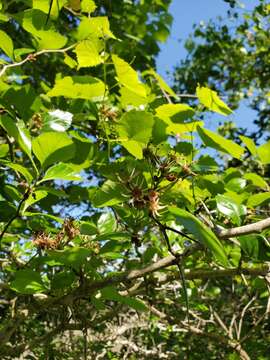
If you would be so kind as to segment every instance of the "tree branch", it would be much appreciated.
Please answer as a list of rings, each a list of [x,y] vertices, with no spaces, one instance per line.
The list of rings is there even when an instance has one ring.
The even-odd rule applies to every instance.
[[[215,232],[218,237],[222,239],[239,236],[241,235],[245,235],[253,233],[259,233],[263,230],[270,227],[270,218],[268,218],[254,223],[238,227],[229,229],[223,229],[217,228]]]
[[[125,272],[121,274],[113,276],[108,276],[101,280],[93,282],[87,282],[75,289],[69,294],[65,295],[60,298],[49,298],[41,300],[41,304],[45,306],[52,305],[56,305],[63,304],[67,305],[72,303],[75,299],[86,298],[93,294],[94,292],[102,289],[106,287],[128,282],[142,277],[146,275],[170,266],[175,265],[190,255],[202,249],[202,245],[195,244],[190,246],[186,248],[184,252],[178,256],[174,256],[171,254],[166,257],[155,262],[141,269],[133,270],[129,272]]]

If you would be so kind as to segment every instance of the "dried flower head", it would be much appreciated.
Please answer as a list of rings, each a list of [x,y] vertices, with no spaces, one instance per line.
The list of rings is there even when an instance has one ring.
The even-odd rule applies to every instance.
[[[55,238],[50,237],[49,235],[43,232],[39,232],[34,236],[33,240],[33,244],[38,248],[43,250],[54,249],[58,248],[59,244],[59,240],[57,237]]]
[[[73,240],[80,232],[78,228],[76,227],[74,223],[74,219],[70,218],[65,220],[63,225],[63,229],[69,240]]]
[[[151,188],[148,192],[149,207],[149,211],[152,216],[155,217],[160,216],[159,211],[160,210],[166,207],[159,204],[159,193],[156,191],[152,189]]]
[[[100,111],[104,118],[107,118],[109,120],[113,120],[113,121],[117,118],[118,114],[117,110],[115,108],[111,108],[106,106],[102,106],[100,110]]]

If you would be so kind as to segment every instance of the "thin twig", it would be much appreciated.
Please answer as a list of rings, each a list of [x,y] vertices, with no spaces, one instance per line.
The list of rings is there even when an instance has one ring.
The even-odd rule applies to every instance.
[[[0,77],[2,77],[9,68],[17,67],[22,65],[30,61],[36,60],[35,59],[35,58],[43,54],[48,53],[64,53],[75,47],[78,44],[74,44],[70,46],[63,49],[46,49],[33,53],[30,54],[25,58],[19,62],[17,62],[9,64],[3,66],[0,72]]]

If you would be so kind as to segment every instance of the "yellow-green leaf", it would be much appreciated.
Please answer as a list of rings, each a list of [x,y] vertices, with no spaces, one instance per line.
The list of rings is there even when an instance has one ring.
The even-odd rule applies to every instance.
[[[260,145],[257,149],[258,154],[260,159],[263,164],[269,164],[270,162],[270,139],[267,143]]]
[[[96,78],[89,76],[76,76],[72,77],[68,76],[61,79],[57,79],[55,84],[53,88],[46,94],[51,97],[59,96],[63,96],[69,98],[77,98],[91,100],[96,100],[101,99],[104,95],[105,91],[105,87],[104,83],[100,80]]]
[[[250,207],[256,207],[270,202],[270,192],[263,192],[265,193],[260,193],[252,195],[248,198],[247,206],[248,205]]]
[[[166,123],[171,124],[171,120],[172,121],[176,123],[182,123],[186,120],[191,118],[194,114],[195,112],[189,105],[183,104],[165,104],[156,108],[155,110],[158,117],[166,122]]]
[[[42,167],[46,167],[51,164],[61,161],[65,161],[72,158],[75,153],[75,146],[73,142],[66,133],[58,132],[45,132],[40,135],[33,140],[33,152],[40,162]]]
[[[166,93],[170,95],[176,99],[178,99],[178,97],[174,91],[171,88],[160,75],[156,73],[152,68],[151,70],[145,71],[144,70],[143,75],[148,75],[153,76],[156,80],[160,88],[166,92]]]
[[[213,148],[219,151],[229,154],[233,157],[240,159],[242,155],[244,152],[244,148],[234,142],[223,137],[209,130],[207,130],[198,126],[197,129],[199,135],[205,145]]]
[[[169,207],[170,213],[176,216],[176,220],[178,220],[190,233],[194,235],[195,239],[202,243],[211,250],[216,259],[220,261],[223,265],[227,265],[228,263],[227,257],[225,253],[224,249],[221,243],[214,233],[208,228],[196,217],[190,213],[182,209],[174,207]]]
[[[167,126],[166,131],[167,134],[170,135],[183,134],[181,133],[192,132],[197,131],[197,127],[200,126],[200,127],[204,125],[205,124],[201,121],[193,121],[195,122],[191,122],[182,124],[173,124],[173,123]]]
[[[0,47],[4,52],[10,59],[13,59],[13,42],[12,40],[4,31],[0,30]]]
[[[216,91],[214,91],[206,87],[203,87],[197,86],[196,91],[196,93],[200,102],[201,103],[208,109],[215,112],[219,113],[225,116],[226,116],[232,113],[232,111],[219,97]]]
[[[94,1],[92,0],[82,0],[81,3],[81,11],[84,12],[90,13],[94,12],[97,7]]]
[[[125,61],[116,55],[112,55],[112,59],[115,67],[119,83],[127,88],[131,91],[142,97],[146,97],[147,96],[146,91],[146,87],[139,80],[137,72]]]
[[[79,67],[79,68],[95,66],[99,64],[103,61],[101,56],[100,56],[99,52],[101,49],[100,45],[102,45],[99,39],[91,39],[89,40],[84,40],[79,43],[74,50],[77,56],[77,60]]]
[[[96,38],[115,38],[114,34],[110,31],[110,26],[107,16],[102,16],[104,17],[95,17],[91,18],[83,17],[78,27],[77,33],[76,36],[78,40],[82,40]]]
[[[245,145],[250,152],[253,156],[257,156],[258,155],[256,146],[253,140],[252,139],[245,136],[239,136],[241,140]]]
[[[154,124],[154,120],[152,114],[144,111],[138,111],[132,110],[132,111],[125,113],[121,118],[118,124],[117,128],[120,138],[122,145],[134,156],[140,159],[143,157],[142,151],[149,141],[152,135],[152,129]]]

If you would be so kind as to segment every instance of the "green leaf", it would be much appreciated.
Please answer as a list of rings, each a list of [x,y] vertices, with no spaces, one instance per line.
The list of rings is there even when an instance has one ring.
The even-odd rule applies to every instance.
[[[176,216],[176,218],[190,233],[194,235],[195,239],[203,243],[205,246],[211,250],[213,254],[220,263],[224,265],[228,263],[226,255],[222,245],[214,233],[208,228],[196,217],[185,210],[174,207],[169,207],[170,213]]]
[[[171,88],[160,75],[156,73],[152,68],[151,70],[145,71],[144,70],[143,75],[149,75],[153,76],[156,80],[160,88],[168,94],[175,98],[176,99],[178,99],[178,97],[174,91]]]
[[[64,271],[66,272],[57,273],[52,279],[51,283],[51,287],[52,289],[57,291],[58,290],[70,287],[76,279],[74,272],[68,271]]]
[[[106,16],[98,17],[89,17],[89,18],[84,16],[79,24],[76,36],[78,40],[92,39],[96,39],[101,38],[101,39],[108,38],[116,38],[110,30],[110,25],[107,17]]]
[[[103,43],[98,39],[93,39],[89,40],[82,40],[75,48],[74,52],[75,52],[77,56],[77,60],[79,67],[77,68],[90,67],[95,66],[103,62],[103,60],[99,53],[102,49],[103,47]]]
[[[54,165],[47,170],[44,176],[38,183],[44,182],[45,181],[59,179],[59,180],[74,181],[81,181],[82,179],[74,170],[70,165],[64,163],[60,163]]]
[[[201,103],[208,109],[215,112],[219,113],[225,116],[226,116],[232,113],[232,111],[219,97],[216,91],[214,91],[206,87],[197,86],[196,91],[196,95],[197,95],[200,102]]]
[[[146,97],[147,96],[146,91],[146,87],[139,80],[137,72],[125,61],[117,56],[118,55],[112,55],[112,59],[114,64],[117,75],[117,76],[119,83],[131,91],[142,97]]]
[[[50,18],[57,19],[59,12],[63,6],[65,4],[66,0],[52,0],[51,9],[50,8],[50,4],[51,0],[50,1],[46,0],[32,0],[33,3],[32,8],[41,10],[43,13],[48,14],[50,9]]]
[[[0,118],[0,125],[5,129],[9,136],[13,137],[18,143],[22,150],[27,154],[30,159],[32,159],[31,148],[32,147],[31,142],[31,138],[29,134],[29,131],[26,129],[23,121],[18,121],[17,123],[8,116],[6,115],[5,115]]]
[[[28,294],[41,293],[45,291],[46,291],[46,287],[45,287],[40,274],[39,273],[29,269],[27,270],[20,270],[15,273],[15,278],[12,282],[11,280],[10,288],[15,291],[22,294]]]
[[[73,69],[77,67],[77,62],[71,57],[69,55],[65,54],[64,57],[64,63],[72,69]]]
[[[111,259],[124,258],[123,253],[126,249],[130,248],[130,242],[123,242],[116,240],[111,240],[107,242],[102,247],[100,250],[99,255],[102,257]],[[100,241],[100,237],[98,237],[99,242]]]
[[[240,178],[236,177],[231,179],[226,183],[226,184],[225,188],[235,192],[239,192],[245,188],[247,182],[246,181],[244,178]]]
[[[6,222],[10,220],[16,213],[16,207],[12,204],[6,201],[0,201],[0,222]]]
[[[7,153],[8,155],[9,149],[9,145],[7,144],[0,144],[0,158],[6,157]]]
[[[244,250],[245,254],[253,259],[257,260],[259,255],[260,242],[263,242],[263,238],[259,235],[256,235],[250,234],[248,235],[238,236],[238,240],[240,241],[241,247]]]
[[[228,217],[237,225],[240,226],[241,224],[241,217],[246,214],[246,210],[244,205],[240,205],[234,201],[231,197],[224,195],[220,195],[220,194],[216,196],[216,198],[217,208],[219,212]]]
[[[239,136],[239,137],[241,140],[245,145],[252,155],[256,157],[258,155],[256,146],[253,140],[250,138],[243,136]]]
[[[39,49],[59,49],[63,47],[67,43],[67,38],[56,31],[51,22],[49,31],[46,25],[47,14],[42,11],[38,9],[29,9],[14,16],[26,31],[30,33],[34,37],[38,44]]]
[[[65,161],[70,159],[74,156],[75,150],[75,146],[71,139],[70,139],[66,133],[52,132],[47,132],[40,135],[33,140],[33,152],[40,162],[41,166],[44,168],[53,163],[61,161]]]
[[[253,173],[245,173],[243,177],[247,180],[251,181],[253,185],[264,189],[266,190],[270,188],[269,187],[267,183],[262,177],[257,174]]]
[[[171,125],[171,121],[175,122],[176,123],[182,123],[186,120],[192,118],[195,112],[191,107],[185,104],[165,104],[160,106],[155,109],[156,113],[156,117],[157,116],[164,121],[170,125]]]
[[[118,123],[117,128],[120,138],[121,144],[133,155],[139,159],[143,159],[143,155],[142,151],[149,141],[152,135],[152,130],[154,123],[154,119],[151,113],[148,113],[144,111],[139,111],[133,110],[128,112],[123,115]]]
[[[263,192],[265,193],[260,193],[249,196],[247,203],[248,207],[255,207],[263,205],[266,205],[270,200],[270,192]]]
[[[125,87],[121,87],[120,90],[120,101],[122,106],[125,107],[132,105],[136,107],[141,106],[139,105],[144,105],[148,103],[148,99],[145,97],[141,96],[136,93]]]
[[[60,263],[67,266],[79,266],[86,262],[87,258],[91,255],[92,252],[91,249],[87,249],[82,247],[73,247],[68,249],[62,250],[54,250],[48,251],[49,257],[52,260],[58,261]]]
[[[270,139],[268,142],[264,144],[259,146],[257,149],[258,154],[261,162],[264,164],[270,164]]]
[[[22,195],[15,186],[7,184],[2,189],[2,193],[5,197],[6,198],[11,201],[15,201],[19,202],[21,199]]]
[[[63,132],[65,131],[71,126],[72,122],[73,115],[69,112],[63,111],[58,109],[56,110],[50,111],[46,114],[45,115],[43,119],[43,123],[42,132],[49,131],[49,132],[54,131]]]
[[[143,302],[137,299],[128,297],[126,296],[122,296],[118,293],[116,289],[112,287],[107,287],[101,290],[101,296],[103,299],[116,301],[126,305],[133,308],[137,311],[146,311],[147,309]]]
[[[19,164],[8,162],[4,162],[5,166],[6,166],[18,172],[22,175],[23,175],[29,185],[32,182],[33,178],[32,174],[29,172],[27,168]]]
[[[121,203],[127,199],[123,194],[123,187],[118,184],[117,184],[110,180],[109,180],[104,183],[100,189],[95,188],[92,197],[90,194],[90,200],[92,203],[94,207],[99,207],[112,206]]]
[[[205,128],[198,127],[197,130],[200,137],[206,146],[212,147],[213,148],[219,151],[229,154],[233,157],[240,159],[242,155],[244,152],[244,148],[230,140],[226,139],[223,137],[209,130],[203,129]]]
[[[111,213],[103,213],[99,218],[97,223],[98,229],[100,234],[112,232],[116,230],[116,221],[115,216]]]
[[[89,76],[76,76],[72,77],[68,76],[61,79],[56,80],[54,87],[46,94],[51,97],[59,96],[63,96],[67,98],[81,99],[92,100],[97,100],[101,99],[104,95],[105,91],[105,87],[104,83],[100,80],[96,78]]]
[[[10,59],[13,59],[13,42],[12,40],[4,31],[0,30],[0,47],[4,52]]]
[[[7,92],[3,95],[3,99],[8,109],[12,105],[12,109],[16,111],[20,116],[16,116],[23,119],[26,125],[29,120],[35,113],[39,112],[41,105],[41,99],[37,95],[34,89],[28,83],[27,85],[21,86],[14,88],[15,87],[10,87]],[[22,81],[21,80],[16,81]]]
[[[175,135],[184,133],[188,132],[192,132],[197,131],[197,128],[202,126],[205,124],[201,121],[194,121],[192,122],[180,124],[175,124],[171,123],[171,125],[168,125],[166,129],[166,133],[169,135]]]
[[[25,201],[22,208],[22,214],[24,214],[27,209],[32,205],[36,203],[47,196],[48,195],[47,191],[41,190],[37,190],[33,192]]]

